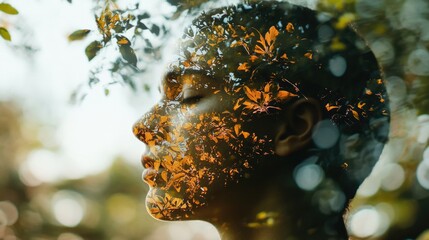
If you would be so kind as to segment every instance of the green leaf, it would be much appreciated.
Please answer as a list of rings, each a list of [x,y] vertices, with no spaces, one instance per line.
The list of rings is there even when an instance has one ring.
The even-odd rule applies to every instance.
[[[156,25],[153,25],[151,29],[151,32],[157,36],[160,34],[160,27]]]
[[[98,41],[93,41],[86,47],[85,52],[86,55],[89,61],[90,61],[97,55],[98,51],[102,48],[102,44]]]
[[[119,45],[120,52],[123,58],[130,64],[136,67],[137,62],[137,58],[135,53],[133,49],[129,46],[131,45]]]
[[[2,27],[0,27],[0,36],[6,40],[9,41],[11,41],[11,36],[8,31],[8,30]]]
[[[16,9],[9,4],[7,3],[0,3],[0,11],[2,11],[8,14],[15,15],[19,13]]]
[[[86,37],[91,31],[92,30],[87,29],[83,29],[81,30],[77,30],[73,32],[73,33],[68,36],[68,40],[71,41],[80,40]]]

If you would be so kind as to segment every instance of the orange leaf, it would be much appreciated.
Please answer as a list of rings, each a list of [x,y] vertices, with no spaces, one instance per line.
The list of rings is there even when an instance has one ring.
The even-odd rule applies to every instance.
[[[241,105],[240,103],[243,99],[244,98],[239,98],[235,104],[233,108],[234,111],[238,109]]]
[[[147,132],[145,132],[145,138],[144,136],[145,140],[145,141],[149,141],[153,139],[153,137],[151,133]]]
[[[245,132],[243,131],[242,133],[244,137],[244,138],[248,138],[250,134],[251,133]]]
[[[160,119],[160,124],[161,124],[165,123],[168,119],[168,117],[166,116],[161,116]]]
[[[239,135],[239,133],[241,126],[240,124],[236,124],[234,127],[234,132],[235,130],[236,135]]]
[[[247,62],[240,64],[238,68],[237,69],[237,70],[242,71],[248,72],[250,67],[247,63]]]
[[[270,94],[264,93],[263,92],[264,102],[267,103],[271,101],[271,97]]]
[[[264,88],[264,92],[268,93],[270,91],[271,83],[270,82],[266,84]]]
[[[188,122],[189,123],[185,123],[183,126],[183,129],[188,130],[190,130],[192,128],[192,124]]]
[[[305,56],[305,57],[311,60],[313,58],[313,54],[309,52],[303,55]]]
[[[361,109],[367,104],[363,102],[359,102],[358,104],[358,108]]]
[[[351,110],[355,119],[359,120],[360,119],[359,116],[358,112],[354,110]]]
[[[331,111],[332,109],[336,109],[340,107],[333,105],[335,106],[331,106],[328,102],[325,106],[325,109],[326,107],[327,111]]]
[[[156,160],[154,163],[154,168],[157,172],[159,170],[160,164],[160,160]]]
[[[278,98],[283,101],[295,96],[298,96],[296,95],[284,90],[280,90],[277,95],[277,99]]]
[[[120,45],[125,45],[129,44],[129,42],[127,38],[124,37],[122,38],[116,42]]]
[[[245,107],[245,109],[254,109],[259,107],[260,106],[254,103],[249,101],[245,101],[243,104]]]
[[[168,181],[167,176],[167,172],[166,171],[162,171],[161,173],[161,177],[166,183]]]
[[[255,102],[259,102],[257,101],[261,98],[261,94],[260,92],[256,90],[251,90],[249,87],[245,86],[244,87],[245,93],[249,99]]]
[[[270,26],[272,27],[268,30],[270,31],[266,33],[265,38],[268,44],[271,45],[271,43],[275,41],[276,37],[279,35],[279,31],[274,27],[276,26]]]
[[[258,59],[258,57],[254,55],[253,54],[250,58],[251,61],[253,62]]]
[[[288,59],[288,57],[286,53],[284,53],[280,58],[284,59]]]
[[[295,29],[292,23],[289,22],[286,27],[286,30],[290,33],[292,33]]]

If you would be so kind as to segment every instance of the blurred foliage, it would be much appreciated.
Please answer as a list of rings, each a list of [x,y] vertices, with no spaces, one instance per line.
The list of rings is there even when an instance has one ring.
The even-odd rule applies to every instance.
[[[95,39],[86,46],[85,53],[89,61],[95,60],[97,56],[102,54],[103,49],[113,48],[119,53],[116,58],[103,59],[100,63],[91,70],[89,81],[89,86],[102,82],[99,76],[104,69],[101,65],[106,65],[110,66],[108,70],[111,76],[113,81],[109,83],[123,83],[135,90],[136,85],[133,80],[137,74],[144,73],[151,64],[161,59],[161,52],[163,47],[170,37],[170,26],[172,21],[176,20],[185,12],[190,13],[209,0],[166,0],[170,5],[175,7],[175,11],[161,16],[162,22],[152,20],[160,16],[152,17],[151,13],[141,3],[137,2],[133,8],[120,9],[114,1],[106,0],[104,6],[98,9],[95,18],[97,26],[96,30],[85,29],[77,30],[70,34],[68,38],[71,41],[82,40],[92,35]],[[149,89],[146,84],[142,90],[148,91]]]
[[[353,239],[427,239],[429,226],[427,219],[429,212],[429,194],[428,187],[425,183],[427,176],[426,166],[429,150],[428,146],[429,124],[427,120],[429,111],[429,2],[422,0],[400,0],[390,1],[352,0],[343,1],[329,0],[320,0],[317,7],[338,16],[339,22],[351,20],[352,24],[364,37],[376,55],[384,71],[391,102],[392,118],[390,141],[386,147],[386,157],[382,158],[368,181],[361,188],[362,195],[358,193],[352,204],[349,220],[353,221],[353,215],[364,209],[372,209],[380,219],[378,223],[369,218],[365,220],[376,226],[371,234],[362,232],[355,235]],[[370,225],[359,225],[362,230]],[[353,231],[353,226],[349,223],[349,228]]]
[[[44,146],[36,137],[40,130],[37,125],[29,126],[30,121],[24,119],[18,106],[11,102],[0,102],[0,157],[1,161],[0,176],[0,239],[74,239],[143,239],[151,233],[151,227],[154,223],[146,213],[143,199],[145,192],[144,185],[139,182],[141,171],[125,163],[120,158],[104,173],[76,180],[67,180],[55,184],[49,183],[28,184],[35,178],[21,168],[22,160],[33,150]],[[78,226],[68,226],[61,224],[61,218],[55,212],[55,199],[60,193],[67,195],[71,201],[75,201],[82,205],[84,211]],[[140,227],[143,222],[145,227]]]

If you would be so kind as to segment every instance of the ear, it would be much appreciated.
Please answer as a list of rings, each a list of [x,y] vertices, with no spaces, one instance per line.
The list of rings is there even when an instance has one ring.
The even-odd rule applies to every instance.
[[[312,98],[310,99],[300,99],[290,105],[283,116],[278,133],[276,134],[275,141],[275,151],[278,156],[287,156],[306,147],[312,141],[312,132],[313,128],[321,119],[321,108],[319,102]]]

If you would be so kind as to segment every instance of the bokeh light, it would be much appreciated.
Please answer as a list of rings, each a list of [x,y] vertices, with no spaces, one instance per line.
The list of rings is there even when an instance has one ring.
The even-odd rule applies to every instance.
[[[69,227],[74,227],[78,225],[82,220],[85,214],[86,210],[86,206],[82,197],[79,193],[72,191],[63,190],[56,193],[55,194],[52,199],[52,210],[55,217],[58,222],[63,225]]]
[[[376,234],[380,226],[382,220],[378,212],[375,208],[369,206],[368,208],[364,206],[356,211],[355,213],[351,215],[350,220],[350,225],[349,223],[351,233],[356,236],[362,238],[366,238],[372,236]]]
[[[312,137],[313,141],[316,145],[317,146],[322,149],[326,149],[331,147],[338,141],[339,137],[339,131],[338,129],[331,121],[327,120],[323,120],[323,121],[318,122],[313,131]]]
[[[294,177],[295,181],[298,186],[299,187],[304,190],[310,191],[314,189],[321,183],[324,178],[324,172],[320,166],[314,163],[304,163],[298,166],[297,166],[294,172]]]

